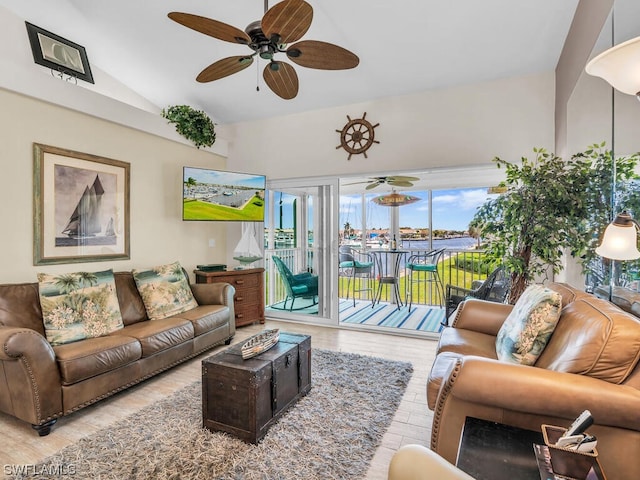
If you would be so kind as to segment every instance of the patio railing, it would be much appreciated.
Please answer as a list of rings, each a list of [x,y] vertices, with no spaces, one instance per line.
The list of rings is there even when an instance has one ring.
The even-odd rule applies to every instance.
[[[471,288],[474,283],[485,279],[489,272],[482,262],[484,251],[472,250],[446,249],[445,254],[438,268],[439,273],[446,291],[447,284]],[[309,250],[304,251],[300,248],[265,250],[265,296],[267,307],[284,301],[286,297],[285,287],[272,260],[273,255],[279,256],[294,274],[306,271],[313,272],[313,252]],[[406,258],[401,262],[398,281],[400,294],[404,298],[406,290],[406,277],[404,269],[404,262],[411,254],[428,253],[423,249],[406,249]],[[426,294],[415,291],[412,296],[414,304],[437,304],[435,289],[431,289]],[[365,282],[372,281],[372,291],[376,292],[378,286],[379,268],[376,264],[372,280],[362,279],[357,279],[356,289],[362,289],[368,287]],[[347,278],[339,275],[338,290],[339,298],[347,298]],[[381,301],[386,302],[392,301],[392,293],[390,288],[382,288]],[[414,286],[414,290],[419,287]]]

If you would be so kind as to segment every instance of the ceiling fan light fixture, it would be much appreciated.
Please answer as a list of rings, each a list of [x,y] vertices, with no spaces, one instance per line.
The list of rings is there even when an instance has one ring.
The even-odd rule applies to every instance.
[[[263,59],[267,60],[271,60],[273,57],[274,53],[273,48],[269,45],[261,45],[260,48],[259,52],[259,56]]]

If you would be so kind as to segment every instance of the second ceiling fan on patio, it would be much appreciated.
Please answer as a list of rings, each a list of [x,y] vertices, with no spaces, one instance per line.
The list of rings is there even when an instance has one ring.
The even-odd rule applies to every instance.
[[[355,68],[359,63],[359,58],[348,50],[330,43],[312,40],[297,41],[306,33],[312,23],[313,9],[305,0],[285,0],[268,9],[268,0],[265,0],[265,13],[261,20],[250,23],[243,31],[235,27],[213,19],[187,13],[173,12],[168,14],[169,18],[184,26],[221,40],[248,46],[254,53],[224,58],[206,67],[195,79],[199,82],[208,82],[220,79],[245,69],[252,64],[255,56],[269,61],[263,71],[264,81],[271,90],[283,99],[291,99],[297,96],[299,86],[296,71],[289,63],[274,59],[276,54],[283,53],[293,62],[304,67],[327,70],[337,70]]]
[[[384,184],[388,184],[392,186],[403,187],[409,187],[414,186],[412,182],[420,180],[418,177],[408,176],[403,176],[398,175],[394,176],[384,176],[370,177],[370,180],[359,182],[350,183],[345,185],[352,185],[356,184],[369,183],[365,188],[366,190],[370,190],[380,185]]]

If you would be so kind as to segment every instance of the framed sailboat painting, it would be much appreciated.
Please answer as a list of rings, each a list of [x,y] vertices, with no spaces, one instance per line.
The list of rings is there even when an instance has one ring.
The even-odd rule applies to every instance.
[[[105,261],[130,258],[129,235],[129,199],[130,163],[35,143],[34,148],[34,265]]]

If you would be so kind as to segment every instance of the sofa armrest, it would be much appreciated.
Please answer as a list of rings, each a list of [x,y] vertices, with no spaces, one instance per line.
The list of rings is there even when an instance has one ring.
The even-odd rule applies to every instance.
[[[195,299],[199,305],[226,305],[229,309],[229,336],[234,337],[236,330],[236,319],[234,298],[236,290],[234,286],[228,283],[222,282],[209,284],[205,283],[199,284],[190,284]]]
[[[217,283],[212,283],[208,284],[204,283],[190,284],[194,297],[199,305],[225,305],[233,308],[234,302],[235,288],[230,284],[222,282]]]
[[[431,440],[431,448],[450,462],[455,462],[461,434],[467,416],[493,421],[531,430],[539,430],[542,423],[567,427],[584,409],[590,409],[595,424],[589,429],[611,449],[618,448],[620,443],[626,441],[637,441],[640,423],[637,413],[640,408],[640,391],[629,386],[612,384],[602,380],[582,375],[547,370],[537,367],[512,364],[475,356],[461,356],[454,363],[442,383],[434,411]]]
[[[0,331],[0,384],[6,387],[6,391],[0,392],[0,409],[16,417],[35,425],[39,425],[63,415],[61,384],[61,380],[53,348],[41,334],[31,329],[1,326]]]
[[[504,304],[478,299],[467,299],[461,303],[455,313],[451,326],[457,328],[463,328],[465,329],[496,336],[505,320],[513,308],[513,305]]]
[[[637,413],[640,409],[640,391],[630,386],[614,384],[590,376],[548,370],[536,367],[513,364],[475,356],[461,356],[457,361],[457,366],[452,369],[446,382],[448,391],[445,395],[453,396],[465,402],[539,415],[566,419],[567,426],[585,409],[590,409],[596,424],[620,428],[628,428],[640,431],[640,417]]]

